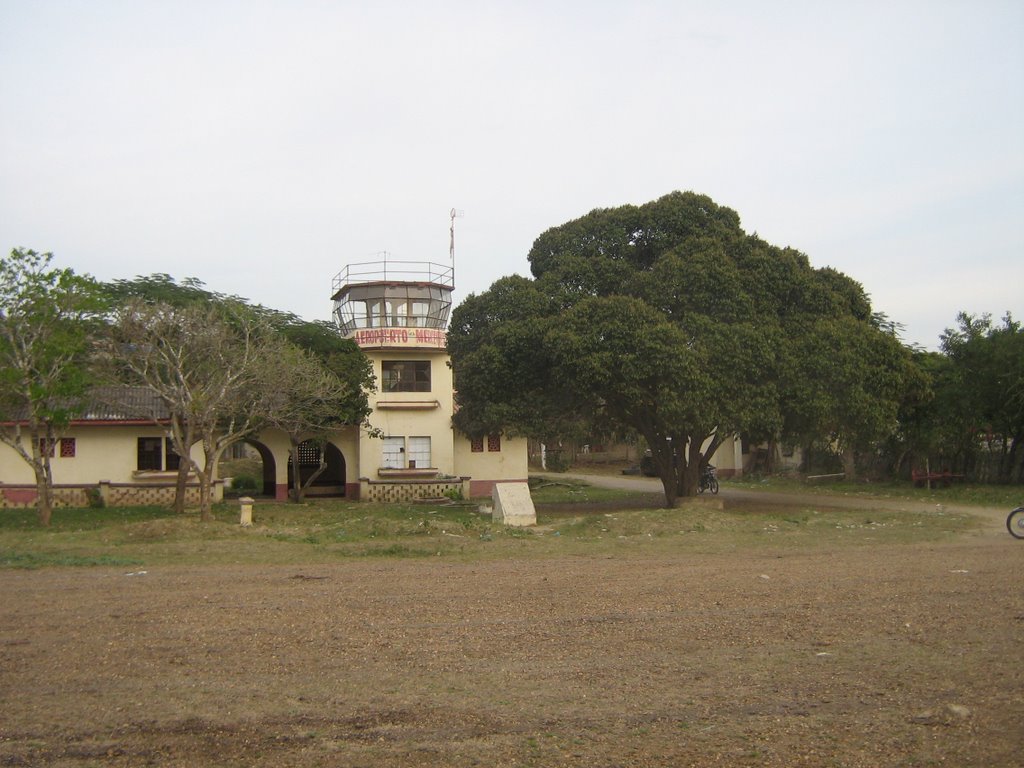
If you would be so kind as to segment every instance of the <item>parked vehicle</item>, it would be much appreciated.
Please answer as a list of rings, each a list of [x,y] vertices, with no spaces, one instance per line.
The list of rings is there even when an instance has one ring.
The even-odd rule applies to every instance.
[[[1010,534],[1016,538],[1020,539],[1024,539],[1024,506],[1020,506],[1010,512],[1007,518],[1006,525]]]
[[[640,463],[640,470],[643,475],[647,477],[657,477],[658,473],[653,460],[652,452],[648,449],[641,458]]]
[[[698,493],[702,493],[706,490],[710,490],[711,494],[718,494],[719,490],[719,483],[716,476],[716,470],[713,465],[707,464],[702,470],[698,487]]]

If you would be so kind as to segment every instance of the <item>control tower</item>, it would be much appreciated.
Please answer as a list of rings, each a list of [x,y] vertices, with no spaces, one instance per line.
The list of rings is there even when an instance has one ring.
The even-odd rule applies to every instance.
[[[355,342],[370,360],[378,387],[368,395],[370,431],[352,428],[337,446],[346,458],[347,493],[350,497],[379,502],[402,502],[414,499],[489,495],[496,483],[527,480],[527,440],[498,434],[472,438],[457,432],[453,427],[454,387],[445,338],[454,287],[454,265],[429,262],[395,261],[382,254],[378,261],[349,264],[332,280],[333,315],[341,334]]]
[[[360,347],[445,347],[444,336],[451,307],[454,284],[454,266],[429,262],[395,261],[382,254],[382,260],[350,264],[335,276],[332,287],[333,314],[341,333],[348,338],[353,338]]]

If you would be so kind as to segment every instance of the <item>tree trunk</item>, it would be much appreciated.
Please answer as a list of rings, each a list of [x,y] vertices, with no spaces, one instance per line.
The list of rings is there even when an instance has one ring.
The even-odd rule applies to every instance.
[[[38,518],[41,526],[49,527],[51,521],[53,505],[52,484],[48,476],[46,470],[41,466],[37,465],[33,467],[36,481],[37,493],[37,499],[36,499]]]
[[[1020,461],[1019,450],[1021,439],[1021,435],[1016,435],[1008,439],[1009,444],[1005,483],[1009,484],[1020,481],[1021,477],[1021,468],[1024,467],[1024,461]]]
[[[198,475],[200,494],[200,520],[203,522],[210,522],[214,519],[212,512],[212,469],[208,468],[204,468]]]
[[[301,476],[299,461],[299,451],[300,443],[293,440],[290,447],[290,451],[292,467],[292,487],[289,495],[294,503],[303,503],[306,491],[312,484],[327,468],[324,451],[321,448],[321,456],[319,468],[314,472],[304,482]]]
[[[191,454],[191,447],[194,440],[192,424],[179,416],[175,416],[171,429],[172,444],[179,457],[179,463],[175,494],[174,509],[177,514],[184,514],[186,506],[187,482],[189,473],[192,469]]]
[[[663,490],[665,498],[665,508],[670,509],[675,508],[678,504],[678,487],[679,481],[675,472],[671,471],[668,475],[660,474],[660,478],[663,486]]]
[[[36,482],[37,494],[36,502],[38,518],[41,526],[48,527],[51,521],[53,506],[52,481],[52,472],[49,459],[49,453],[53,448],[54,440],[50,434],[42,435],[38,429],[32,429],[30,433],[31,445],[31,464]]]
[[[693,439],[686,445],[686,455],[683,470],[681,474],[681,495],[688,497],[694,497],[698,495],[700,473],[702,469],[703,459],[700,449],[701,445],[697,440]]]
[[[765,465],[765,474],[771,476],[775,474],[779,449],[776,437],[773,435],[768,439],[767,449],[767,453]]]
[[[185,459],[180,459],[176,480],[176,484],[174,504],[174,510],[176,514],[184,514],[186,505],[187,483],[190,470],[190,465],[189,461]]]
[[[651,447],[651,457],[663,486],[663,490],[665,498],[665,508],[669,509],[677,507],[678,485],[678,478],[672,449],[670,441],[648,437],[648,443]]]
[[[856,455],[853,449],[848,447],[844,447],[841,456],[843,466],[846,477],[845,480],[850,481],[856,479]]]
[[[289,490],[289,498],[294,503],[302,503],[303,493],[299,460],[299,454],[298,445],[292,440],[289,450],[292,470],[291,475],[291,486]]]

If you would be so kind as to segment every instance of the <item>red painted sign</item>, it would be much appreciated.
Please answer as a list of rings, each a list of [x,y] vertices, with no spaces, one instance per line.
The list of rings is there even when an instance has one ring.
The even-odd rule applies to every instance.
[[[442,331],[434,329],[414,328],[379,328],[375,329],[361,329],[356,331],[353,338],[360,347],[425,347],[442,349],[446,348],[446,334]]]

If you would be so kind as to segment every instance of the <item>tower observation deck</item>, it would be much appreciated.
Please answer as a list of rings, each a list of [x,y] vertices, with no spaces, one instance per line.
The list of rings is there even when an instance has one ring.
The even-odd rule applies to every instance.
[[[386,258],[380,260],[349,264],[335,276],[332,284],[333,316],[342,335],[353,339],[362,347],[403,346],[443,348],[454,286],[454,266],[430,262],[394,261]]]

